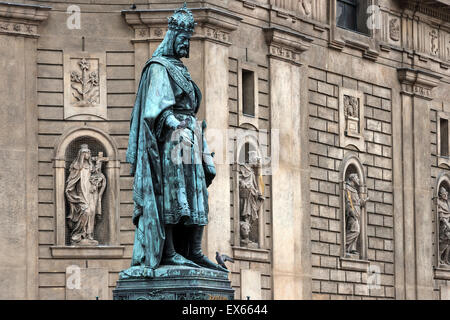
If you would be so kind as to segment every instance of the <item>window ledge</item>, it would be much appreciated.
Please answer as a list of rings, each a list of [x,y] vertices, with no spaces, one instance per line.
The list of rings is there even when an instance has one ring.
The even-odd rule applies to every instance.
[[[362,51],[362,56],[367,59],[374,61],[376,61],[379,55],[379,50],[377,44],[378,43],[374,36],[370,34],[366,34],[342,28],[332,24],[331,27],[331,34],[329,42],[329,46],[338,50],[342,50],[344,47],[348,47],[356,49]]]
[[[358,271],[367,272],[369,267],[370,262],[367,260],[352,259],[350,258],[340,257],[340,268],[344,270]]]
[[[258,262],[269,263],[270,261],[270,251],[265,249],[261,249],[242,247],[232,247],[233,253],[233,257],[236,259],[240,260],[244,260]]]
[[[123,258],[125,246],[53,246],[50,247],[52,256],[54,258],[64,259],[69,258],[69,259],[90,258],[98,258],[102,259],[111,258]]]
[[[450,266],[446,266],[440,265],[439,267],[435,267],[434,270],[434,278],[437,279],[450,280]]]

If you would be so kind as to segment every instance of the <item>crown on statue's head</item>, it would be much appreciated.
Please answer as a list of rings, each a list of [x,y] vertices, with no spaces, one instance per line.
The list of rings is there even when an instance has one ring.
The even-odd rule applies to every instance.
[[[170,30],[179,31],[184,31],[192,34],[194,30],[195,25],[194,18],[192,13],[187,7],[186,1],[183,6],[175,11],[173,15],[169,18],[168,19],[168,27]]]
[[[83,152],[85,152],[90,151],[88,146],[87,144],[83,144],[80,146],[80,150]]]

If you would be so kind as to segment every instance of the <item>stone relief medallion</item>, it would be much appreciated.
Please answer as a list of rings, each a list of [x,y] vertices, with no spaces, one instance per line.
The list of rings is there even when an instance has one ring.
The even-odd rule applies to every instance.
[[[360,111],[359,100],[357,97],[350,96],[348,95],[344,95],[344,113],[346,121],[346,126],[345,135],[350,136],[359,137],[360,133],[360,119],[359,115]]]
[[[439,51],[439,43],[438,39],[439,35],[437,30],[435,29],[434,29],[429,32],[430,37],[430,46],[431,54],[434,55],[438,55]]]
[[[395,41],[399,41],[400,39],[400,24],[399,19],[395,18],[389,20],[389,33],[391,40]]]
[[[365,151],[364,132],[364,93],[354,90],[346,88],[339,88],[339,124],[340,146],[345,148],[349,145],[353,145],[361,151]]]
[[[102,120],[107,118],[106,101],[106,82],[105,59],[105,55],[93,55],[85,53],[74,55],[64,55],[64,118],[76,120]]]

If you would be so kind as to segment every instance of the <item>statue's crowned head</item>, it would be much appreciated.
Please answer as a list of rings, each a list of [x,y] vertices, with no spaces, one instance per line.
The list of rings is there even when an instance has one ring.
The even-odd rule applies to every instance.
[[[183,31],[187,33],[192,34],[194,31],[195,24],[193,15],[191,11],[187,8],[186,1],[183,6],[175,11],[173,15],[168,18],[168,26],[169,30],[178,31]]]
[[[82,144],[80,147],[79,153],[79,157],[81,154],[86,154],[85,159],[90,159],[90,154],[91,152],[87,144]]]
[[[90,152],[89,148],[87,144],[82,144],[80,147],[80,151],[83,152]]]
[[[153,57],[158,56],[169,56],[180,58],[184,57],[189,58],[189,54],[190,38],[194,32],[194,28],[196,24],[192,12],[187,7],[186,2],[182,7],[176,10],[172,16],[168,18],[168,30],[163,40],[153,54]]]

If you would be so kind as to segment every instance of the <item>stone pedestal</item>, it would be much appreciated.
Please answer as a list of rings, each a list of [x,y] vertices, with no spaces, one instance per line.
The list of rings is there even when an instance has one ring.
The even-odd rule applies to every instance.
[[[231,283],[228,277],[228,273],[204,268],[195,268],[180,266],[162,266],[154,270],[137,267],[130,268],[121,272],[116,287],[113,291],[113,299],[116,300],[234,300],[234,289],[231,288]]]

